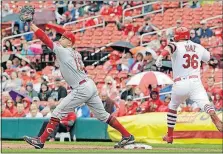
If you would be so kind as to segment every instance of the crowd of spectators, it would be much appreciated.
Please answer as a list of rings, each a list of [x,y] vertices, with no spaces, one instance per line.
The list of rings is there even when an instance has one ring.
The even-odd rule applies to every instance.
[[[3,92],[1,111],[2,117],[50,117],[52,111],[62,98],[66,97],[70,90],[64,82],[60,72],[56,63],[51,69],[52,75],[43,73],[29,61],[24,58],[14,57],[6,62],[5,66],[1,68],[1,88]],[[166,112],[168,108],[168,104],[171,100],[171,95],[167,94],[162,99],[159,95],[165,86],[150,85],[149,89],[147,94],[142,93],[138,87],[126,86],[122,86],[117,81],[115,76],[107,76],[104,80],[103,86],[99,90],[99,94],[106,111],[117,116],[123,116],[140,114],[150,112]],[[56,3],[56,19],[57,24],[62,24],[79,19],[81,17],[99,14],[113,16],[118,29],[131,37],[158,30],[156,26],[152,24],[150,16],[144,19],[142,26],[139,26],[135,20],[131,18],[127,18],[125,25],[121,23],[119,18],[122,14],[124,9],[141,4],[141,2],[104,2],[102,1],[81,3],[72,1],[66,3],[61,1]],[[152,35],[157,38],[149,42],[146,51],[134,54],[127,52],[120,54],[115,51],[114,52],[117,57],[114,64],[113,70],[124,71],[128,71],[128,79],[135,73],[146,71],[164,71],[158,69],[155,65],[156,55],[159,55],[167,44],[173,37],[174,30],[163,33],[159,33]],[[215,78],[209,77],[207,81],[207,87],[205,87],[210,97],[210,100],[214,103],[216,110],[222,111],[222,107],[223,95],[222,90],[215,86]],[[34,53],[29,47],[29,41],[35,37],[31,34],[27,34],[22,38],[22,44],[18,46],[13,45],[10,40],[6,40],[4,47],[5,51],[13,51],[20,50],[22,55],[34,55]],[[201,44],[201,38],[208,38],[214,35],[213,31],[209,29],[206,22],[202,21],[200,25],[190,30],[191,41]],[[178,108],[180,112],[201,111],[195,102],[193,104],[188,100]],[[94,117],[85,104],[74,110],[76,117]],[[25,32],[29,32],[29,26],[25,24],[21,25],[20,23],[15,22],[13,30],[13,35]],[[45,31],[52,40],[56,40],[58,36],[54,30],[46,27]],[[15,90],[18,94],[15,100],[11,97],[9,92]],[[198,1],[193,1],[191,7],[194,8],[200,7]],[[142,7],[144,12],[152,11],[152,7]],[[5,6],[5,15],[11,13],[6,4]],[[182,26],[182,20],[177,20],[176,27]],[[208,65],[212,66],[217,60],[212,60],[214,61]],[[4,37],[7,35],[3,33],[2,36]],[[142,99],[141,98],[148,95],[149,96]],[[130,14],[127,10],[126,15]],[[170,59],[168,56],[166,59]]]

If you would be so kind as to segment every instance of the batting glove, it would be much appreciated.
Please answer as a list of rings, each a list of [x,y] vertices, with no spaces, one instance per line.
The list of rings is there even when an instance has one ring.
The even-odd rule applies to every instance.
[[[162,67],[162,56],[159,56],[156,61],[156,63],[155,63],[157,67]]]

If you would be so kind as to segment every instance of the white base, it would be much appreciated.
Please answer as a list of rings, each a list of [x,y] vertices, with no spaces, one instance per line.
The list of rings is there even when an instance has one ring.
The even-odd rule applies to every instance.
[[[152,148],[152,146],[144,144],[140,144],[139,143],[135,144],[132,144],[124,146],[124,149],[144,149],[151,150]]]

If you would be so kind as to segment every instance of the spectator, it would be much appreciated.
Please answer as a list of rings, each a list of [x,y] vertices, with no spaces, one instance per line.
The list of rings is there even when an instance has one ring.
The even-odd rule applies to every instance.
[[[198,0],[192,0],[191,4],[192,3],[190,6],[190,8],[200,8],[200,1]]]
[[[50,97],[49,96],[48,101],[44,101],[44,103],[39,105],[39,108],[44,117],[51,117],[51,112],[52,114],[51,109],[52,107],[56,106],[56,103],[54,98]],[[42,100],[41,102],[43,102]]]
[[[207,26],[207,22],[203,20],[200,22],[201,26],[198,30],[197,32],[197,36],[200,38],[208,38],[213,36],[213,31],[209,28]]]
[[[12,99],[8,99],[6,103],[6,109],[8,109],[11,113],[13,116],[17,111],[17,110]]]
[[[8,3],[4,3],[6,4],[3,4],[2,15],[2,17],[4,17],[13,13],[13,10],[11,10]]]
[[[62,118],[59,124],[54,130],[51,134],[49,138],[50,138],[49,141],[55,141],[55,137],[58,131],[59,133],[64,132],[69,132],[73,126],[76,120],[76,114],[74,112],[70,112],[65,116],[67,117]],[[48,121],[45,121],[42,126],[38,135],[39,136],[41,136],[45,129],[48,123]]]
[[[109,60],[104,63],[103,67],[105,70],[109,70],[108,71],[117,69],[119,67],[116,65],[120,64],[120,53],[118,51],[114,50],[115,51],[112,51],[109,57]]]
[[[12,116],[15,117],[25,117],[26,113],[25,112],[25,108],[23,103],[18,103],[17,106],[17,112]]]
[[[133,98],[130,94],[128,97],[127,95],[127,99],[126,102],[120,102],[120,103],[119,107],[120,106],[116,111],[114,114],[118,117],[132,115],[134,115],[138,112],[136,112],[138,107],[138,103],[134,101],[133,102]]]
[[[200,44],[200,38],[196,36],[195,31],[196,30],[191,30],[190,33],[190,39],[192,42]]]
[[[28,93],[28,95],[30,98],[37,97],[38,97],[38,93],[33,89],[33,83],[32,82],[28,82],[26,85],[26,89]]]
[[[192,110],[191,105],[187,105],[186,102],[181,104],[179,105],[181,106],[179,106],[177,111],[180,112],[191,112]]]
[[[52,71],[52,75],[55,76],[62,77],[59,67],[59,63],[58,65],[57,60],[55,60],[55,62],[54,67]]]
[[[42,83],[41,85],[40,94],[39,92],[38,96],[40,99],[40,101],[47,101],[50,96],[51,92],[49,89],[48,85],[46,83]]]
[[[109,97],[107,93],[103,91],[100,93],[100,96],[104,107],[107,112],[111,114],[115,111],[115,101],[110,98]]]
[[[32,69],[30,71],[30,80],[29,81],[34,84],[36,84],[40,81],[40,77],[36,72],[36,70]]]
[[[161,38],[160,43],[160,47],[156,52],[157,55],[160,55],[161,53],[167,45],[167,39],[165,38]],[[153,58],[155,58],[154,56]],[[147,48],[148,48],[148,47],[147,46]]]
[[[136,56],[136,60],[135,61],[132,65],[130,69],[132,71],[136,71],[137,73],[141,71],[143,66],[143,54],[142,53],[138,53]]]
[[[11,75],[11,73],[15,71],[13,68],[12,63],[11,59],[10,61],[9,59],[6,63],[6,68],[5,72],[9,75]]]
[[[20,65],[20,69],[25,68],[31,69],[30,68],[30,67],[28,63],[28,62],[23,59],[22,58]]]
[[[26,97],[22,99],[22,103],[24,106],[24,110],[25,114],[28,114],[30,109],[31,102],[29,98]],[[20,104],[21,104],[21,103],[20,102]]]
[[[27,34],[25,35],[24,36],[25,40],[27,41],[31,41],[33,38],[33,34]],[[30,27],[28,25],[24,25],[24,33],[29,32],[30,32]]]
[[[18,75],[17,72],[12,72],[11,75],[11,79],[10,84],[12,84],[15,90],[19,90],[21,88],[22,84],[22,81],[19,77],[18,79]]]
[[[31,104],[30,107],[30,112],[25,116],[28,118],[42,118],[43,116],[38,110],[37,104]]]
[[[12,34],[15,35],[21,34],[20,33],[19,28],[19,24],[15,23],[14,25]]]
[[[133,97],[134,99],[144,97],[144,95],[141,91],[139,87],[140,86],[135,86],[133,89]]]
[[[150,100],[149,98],[150,107],[149,111],[152,112],[157,112],[159,108],[163,103],[159,98],[159,93],[156,91],[152,91],[150,94]]]
[[[52,105],[52,107],[51,105],[49,109],[48,106],[46,110],[45,107],[41,112],[45,118],[50,118],[52,115],[53,110],[57,107],[54,105]]]
[[[167,37],[168,40],[173,41],[174,40],[174,36],[175,30],[176,29],[180,27],[182,27],[182,22],[179,18],[176,22],[176,28],[170,29],[166,31]]]
[[[144,34],[145,33],[153,32],[154,31],[158,31],[159,29],[151,23],[151,21],[149,17],[147,18],[146,18],[144,23],[143,24],[139,29],[138,31],[140,35]]]
[[[147,5],[143,7],[142,13],[148,13],[153,11],[153,7],[152,6],[154,5]],[[145,4],[152,2],[152,0],[147,1],[149,0],[145,1],[142,2]]]
[[[19,94],[16,96],[16,99],[14,103],[15,103],[16,106],[17,104],[18,103],[22,103],[22,101],[24,97],[25,96],[23,96]]]
[[[208,77],[207,82],[207,87],[205,87],[205,88],[207,92],[208,93],[212,96],[220,89],[216,87],[215,87],[214,83],[215,85],[215,81],[214,77]]]
[[[223,109],[223,90],[220,90],[214,94],[214,98],[213,102],[215,106],[215,109],[218,111],[222,111]]]
[[[168,104],[169,104],[171,100],[171,96],[170,95],[166,95],[164,101],[165,102],[161,105],[160,106],[158,109],[158,112],[168,112]]]
[[[5,103],[1,103],[1,107],[0,105],[1,109],[1,117],[12,117],[12,115],[10,111],[6,108],[6,104]]]
[[[7,74],[8,73],[5,73],[1,75],[1,86],[0,84],[1,88],[2,91],[7,91],[11,90],[10,86],[10,82],[9,77]]]
[[[67,92],[66,88],[62,85],[61,79],[62,78],[59,77],[55,78],[54,85],[55,86],[52,90],[50,96],[51,97],[55,99],[57,101],[58,101],[62,98],[66,97],[67,96]]]
[[[36,96],[32,98],[32,103],[36,103],[35,104],[39,105],[40,101],[39,97]]]
[[[75,109],[75,112],[77,116],[77,118],[89,118],[90,116],[90,111],[87,105],[84,104],[80,106]]]
[[[156,71],[157,69],[156,65],[155,64],[156,60],[155,60],[150,52],[146,52],[145,55],[143,63],[142,71]]]
[[[23,82],[23,85],[26,85],[27,81],[29,81],[30,77],[28,76],[27,71],[30,69],[28,67],[24,67],[20,69],[18,73],[19,78],[21,78]]]
[[[148,47],[155,51],[159,50],[161,46],[160,42],[161,44],[160,40],[161,42],[162,34],[163,33],[157,33],[156,35],[157,39],[150,41],[147,46]]]
[[[111,76],[107,76],[105,79],[105,83],[102,88],[102,91],[108,92],[107,93],[110,98],[114,98],[118,95],[118,91],[116,87],[116,82]]]
[[[98,12],[100,8],[100,6],[98,2],[94,1],[95,2],[91,3],[91,5],[88,10],[91,12]]]
[[[33,51],[28,47],[30,47],[28,43],[28,42],[25,41],[22,46],[21,55],[26,55],[24,56],[29,55],[34,55]]]
[[[126,100],[128,95],[133,95],[133,90],[132,86],[126,86],[126,89],[123,89],[123,90],[120,95],[121,95],[121,99],[124,100]]]
[[[139,24],[138,26],[136,22],[135,21],[134,23],[135,19],[133,19],[130,17],[126,18],[126,23],[124,25],[120,22],[118,17],[116,17],[116,22],[118,29],[124,31],[124,34],[127,35],[128,35],[129,39],[130,41],[130,39],[134,34],[138,32],[139,28]]]
[[[60,25],[63,25],[71,20],[70,12],[65,12],[62,16],[60,23]]]
[[[118,63],[120,63],[120,67],[119,70],[126,71],[124,70],[129,71],[130,68],[134,62],[134,59],[131,52],[125,52],[127,53],[123,53],[122,56],[122,57]]]
[[[20,67],[20,63],[21,63],[19,58],[15,57],[14,59],[13,57],[12,64],[12,68],[19,68]]]
[[[16,49],[17,48],[13,45],[12,44],[10,40],[6,40],[5,42],[4,49],[6,52],[14,52]]]
[[[75,9],[73,4],[68,4],[68,11],[70,15],[69,19],[71,19],[68,21],[73,21],[77,19],[79,15],[78,8],[77,10]]]

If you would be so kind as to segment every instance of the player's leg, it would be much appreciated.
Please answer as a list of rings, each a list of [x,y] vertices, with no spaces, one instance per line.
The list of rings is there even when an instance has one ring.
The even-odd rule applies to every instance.
[[[121,133],[122,137],[122,140],[114,146],[116,147],[114,148],[120,148],[124,146],[129,144],[133,144],[135,140],[133,135],[130,134],[117,119],[117,118],[111,115],[107,112],[106,112],[99,96],[95,95],[86,103],[97,119],[101,121],[106,123]]]
[[[52,133],[53,133],[56,128],[59,124],[62,117],[66,116],[68,112],[72,112],[78,106],[79,106],[88,100],[90,98],[84,93],[86,92],[82,87],[79,89],[75,89],[70,92],[59,104],[54,110],[50,119],[42,135],[38,138],[34,138],[26,136],[24,138],[25,141],[32,145],[36,148],[41,149],[39,148],[43,148],[45,142],[50,135]]]
[[[213,123],[214,123],[216,127],[219,131],[223,132],[223,124],[217,115],[215,111],[214,105],[210,102],[207,94],[202,84],[202,83],[199,84],[195,86],[193,91],[191,91],[190,95],[190,99],[197,103],[200,108],[208,114],[209,114],[211,118]]]
[[[167,141],[167,143],[172,143],[173,141],[173,135],[174,129],[177,119],[177,110],[180,104],[184,102],[187,98],[188,96],[188,92],[187,81],[182,81],[175,83],[175,84],[172,89],[171,100],[171,101],[168,106],[167,120],[167,124],[168,128],[167,135],[162,139],[165,141]]]
[[[98,95],[96,87],[94,83],[92,81],[92,84],[89,84],[89,90],[90,88],[93,93],[92,94],[91,100],[90,98],[86,103],[97,119],[108,124],[115,129],[120,132],[122,136],[122,140],[117,144],[116,143],[115,148],[119,148],[129,144],[133,144],[134,142],[134,136],[129,133],[119,122],[116,117],[115,117],[111,115],[107,112],[105,110],[102,102],[99,96]]]

